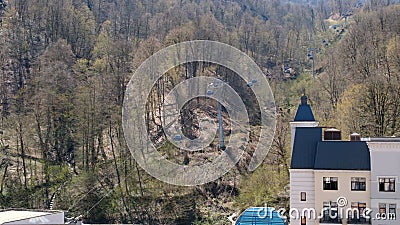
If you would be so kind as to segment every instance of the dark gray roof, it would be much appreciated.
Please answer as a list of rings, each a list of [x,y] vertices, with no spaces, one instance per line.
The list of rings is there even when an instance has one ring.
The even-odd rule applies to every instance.
[[[322,138],[322,128],[318,127],[296,127],[295,137],[292,155],[291,168],[294,169],[313,169],[314,167],[315,158],[317,147],[318,142],[320,142]]]
[[[318,127],[298,127],[296,129],[291,164],[291,169],[305,169],[328,170],[370,170],[370,155],[368,145],[363,141],[322,141],[322,128]]]
[[[370,155],[368,147],[366,142],[360,141],[319,141],[317,147],[314,169],[339,170],[370,170]]]
[[[312,111],[310,105],[306,104],[308,105],[299,105],[294,121],[315,121],[315,119]]]
[[[301,99],[301,103],[298,107],[295,117],[294,121],[315,121],[315,119],[312,110],[310,106],[307,102],[307,98],[306,96],[302,96]]]

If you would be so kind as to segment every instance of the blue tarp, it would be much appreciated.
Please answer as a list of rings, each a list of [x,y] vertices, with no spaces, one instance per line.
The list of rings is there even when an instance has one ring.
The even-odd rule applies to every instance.
[[[238,218],[235,225],[285,225],[287,224],[284,219],[280,217],[277,211],[273,211],[273,208],[267,207],[253,207],[246,209]]]

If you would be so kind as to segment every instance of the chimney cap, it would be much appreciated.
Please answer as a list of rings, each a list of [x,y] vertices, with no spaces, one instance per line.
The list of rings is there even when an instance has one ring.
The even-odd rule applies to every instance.
[[[361,141],[361,135],[355,132],[354,131],[351,135],[350,133],[350,141]]]
[[[324,131],[324,140],[329,141],[336,141],[341,140],[341,131],[335,128],[329,128]]]

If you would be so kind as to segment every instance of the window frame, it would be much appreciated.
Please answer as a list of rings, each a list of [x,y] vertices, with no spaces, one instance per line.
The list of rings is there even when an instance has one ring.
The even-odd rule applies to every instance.
[[[387,204],[385,203],[379,203],[378,205],[379,213],[381,216],[384,215],[386,215],[387,211]]]
[[[397,215],[397,204],[393,203],[389,203],[388,206],[388,215],[392,214],[393,215],[394,215],[396,219]],[[395,211],[392,211],[393,210]]]
[[[379,192],[396,192],[396,178],[392,177],[381,177],[379,178],[378,179],[378,188]]]
[[[362,216],[365,211],[367,208],[367,204],[364,202],[352,202],[351,205],[351,209],[357,209],[357,214],[359,215],[353,215],[354,212],[352,210],[350,213],[348,216],[350,216],[346,219],[348,219],[348,224],[359,223],[366,223],[367,221],[367,219],[363,217]]]
[[[351,180],[351,191],[366,191],[367,187],[366,188],[367,184],[366,181],[368,180],[364,177],[352,177]]]
[[[306,198],[306,192],[300,192],[300,201],[306,201],[307,196]]]
[[[323,206],[322,215],[320,221],[320,223],[341,223],[341,219],[339,216],[339,207],[337,203],[337,202],[330,201],[328,202],[323,202]],[[335,213],[337,216],[336,218],[332,219],[330,216],[332,215],[332,211],[335,211]]]
[[[338,177],[323,177],[323,190],[336,190],[337,192],[338,188],[338,185],[339,181]]]

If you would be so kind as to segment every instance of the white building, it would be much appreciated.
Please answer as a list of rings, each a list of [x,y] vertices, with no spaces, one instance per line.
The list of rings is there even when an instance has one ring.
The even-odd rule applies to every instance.
[[[303,96],[301,99],[301,103],[298,108],[294,121],[290,123],[291,127],[292,143],[292,158],[302,158],[302,156],[306,156],[303,161],[298,160],[292,161],[290,172],[290,209],[297,208],[300,212],[307,208],[315,208],[315,178],[312,164],[313,164],[314,158],[309,157],[297,150],[299,146],[299,141],[302,137],[304,133],[314,133],[317,135],[310,135],[311,138],[320,135],[320,128],[312,129],[318,126],[318,122],[314,118],[311,108],[307,103],[307,97]],[[304,218],[302,218],[303,222],[301,219],[291,220],[291,225],[300,225],[302,222],[311,225],[315,225],[315,220]],[[297,157],[297,152],[301,153]],[[295,147],[297,151],[293,151]],[[305,197],[306,201],[303,201]]]
[[[396,217],[400,203],[400,193],[396,188],[399,182],[400,172],[400,138],[377,138],[361,139],[358,134],[352,134],[349,141],[342,141],[340,130],[318,127],[318,123],[314,118],[311,108],[307,103],[307,98],[303,95],[294,120],[291,124],[292,132],[292,157],[290,173],[290,189],[291,225],[343,224],[360,224],[389,225],[400,224]]]
[[[374,225],[396,225],[400,224],[400,220],[394,220],[393,217],[399,213],[400,199],[399,183],[400,173],[400,138],[369,138],[367,139],[363,139],[367,141],[371,154],[371,201],[373,214],[372,217],[377,217],[383,214],[386,218],[377,218],[371,222]]]
[[[0,225],[8,225],[17,224],[21,225],[36,224],[64,224],[64,212],[60,211],[45,211],[19,210],[14,209],[8,210],[0,211]]]

